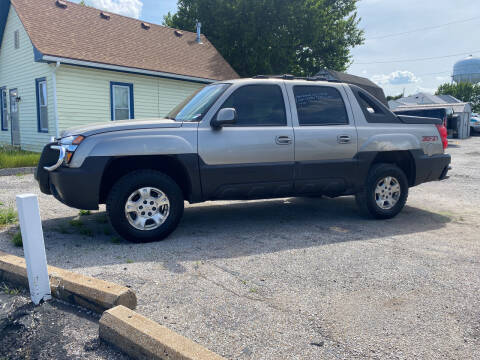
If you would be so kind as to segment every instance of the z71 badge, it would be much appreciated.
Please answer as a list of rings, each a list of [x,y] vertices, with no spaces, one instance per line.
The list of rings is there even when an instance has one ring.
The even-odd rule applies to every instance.
[[[438,141],[438,136],[423,136],[422,141],[425,142],[434,142]]]

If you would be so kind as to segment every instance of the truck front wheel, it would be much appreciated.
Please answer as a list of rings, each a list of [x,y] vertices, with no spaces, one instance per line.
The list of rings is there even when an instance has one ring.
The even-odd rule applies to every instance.
[[[370,170],[365,185],[364,190],[356,195],[356,201],[360,210],[365,214],[378,219],[387,219],[395,217],[404,207],[407,200],[409,187],[407,178],[403,171],[395,164],[375,164]]]
[[[112,225],[119,235],[129,241],[143,243],[163,240],[177,227],[184,210],[184,198],[181,189],[170,177],[158,171],[152,170],[139,170],[125,175],[116,182],[108,195],[106,207],[108,216]]]

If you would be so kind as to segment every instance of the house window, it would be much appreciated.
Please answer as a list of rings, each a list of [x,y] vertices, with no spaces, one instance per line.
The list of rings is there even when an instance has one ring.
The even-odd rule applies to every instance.
[[[20,47],[20,37],[19,30],[16,30],[14,33],[14,47],[15,49],[19,49]]]
[[[45,78],[36,79],[36,88],[37,106],[37,110],[38,132],[48,132],[48,104],[47,87],[47,83]]]
[[[7,100],[7,91],[5,87],[1,88],[0,89],[0,110],[1,126],[1,130],[6,131],[8,130],[8,121]]]
[[[111,120],[119,120],[134,119],[133,84],[125,83],[111,82]]]

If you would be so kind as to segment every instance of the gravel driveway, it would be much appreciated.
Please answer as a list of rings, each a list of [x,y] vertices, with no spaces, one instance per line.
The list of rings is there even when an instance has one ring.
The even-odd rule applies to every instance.
[[[112,234],[102,211],[72,222],[78,211],[65,207],[51,197],[39,195],[46,240],[48,260],[50,264],[133,287],[139,299],[138,311],[230,359],[329,359],[346,358],[398,359],[480,358],[480,233],[478,229],[480,200],[480,136],[466,140],[453,140],[448,151],[453,155],[451,178],[447,181],[424,184],[411,190],[407,208],[396,218],[385,221],[365,220],[358,215],[353,197],[330,199],[299,198],[244,202],[219,202],[187,206],[184,218],[178,230],[163,243],[134,245],[121,241]],[[31,175],[0,178],[0,202],[14,204],[14,194],[39,191]],[[0,250],[19,255],[23,252],[11,244],[8,230],[0,233]]]

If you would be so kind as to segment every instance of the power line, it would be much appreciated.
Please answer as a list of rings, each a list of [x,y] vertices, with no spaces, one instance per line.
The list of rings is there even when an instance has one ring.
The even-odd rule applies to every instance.
[[[371,40],[381,39],[409,34],[422,31],[440,28],[443,27],[455,24],[467,22],[480,19],[478,16],[476,17],[470,18],[462,20],[458,20],[446,23],[440,25],[432,26],[425,27],[403,32],[387,34],[385,35],[373,37],[369,37],[366,41]]]
[[[366,62],[360,63],[362,62],[355,63],[354,61],[354,64],[359,65],[380,64],[396,63],[405,62],[410,62],[425,61],[438,59],[454,57],[465,55],[469,55],[480,52],[480,50],[475,50],[469,52],[453,54],[449,55],[432,57],[420,58],[409,59],[395,60],[380,61],[370,62]]]

